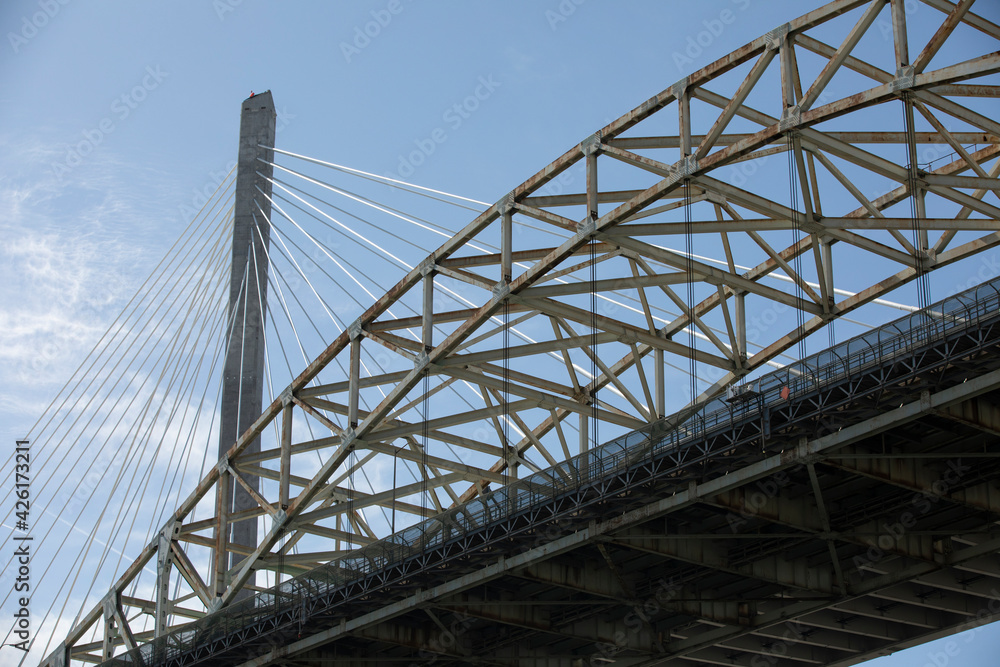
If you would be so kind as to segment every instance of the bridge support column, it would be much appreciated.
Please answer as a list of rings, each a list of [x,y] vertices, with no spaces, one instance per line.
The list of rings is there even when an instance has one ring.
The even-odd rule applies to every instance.
[[[665,382],[664,353],[662,349],[656,348],[654,351],[654,362],[655,366],[654,373],[656,412],[656,417],[661,419],[666,416],[665,401],[666,401]]]
[[[229,334],[222,393],[219,453],[221,459],[259,415],[261,410],[265,355],[264,334],[267,289],[270,201],[273,151],[262,147],[274,146],[276,113],[270,91],[248,98],[242,104],[235,202],[231,277],[229,305]],[[239,473],[252,489],[259,489],[257,476],[240,473],[237,467],[230,477],[226,512],[232,520],[240,512],[257,507],[256,501],[232,476]],[[257,517],[222,525],[230,532],[223,544],[248,546],[252,552],[257,546]],[[231,569],[242,561],[243,555],[232,553],[221,561]],[[259,452],[260,446],[258,438],[245,451],[249,454]],[[224,589],[226,582],[217,582],[217,589]],[[255,584],[252,576],[248,585]]]

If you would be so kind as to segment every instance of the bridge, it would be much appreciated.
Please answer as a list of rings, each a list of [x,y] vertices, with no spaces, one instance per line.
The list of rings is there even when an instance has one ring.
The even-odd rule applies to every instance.
[[[999,609],[996,387],[1000,379],[997,281],[932,304],[931,293],[956,290],[1000,240],[1000,125],[995,120],[1000,28],[975,12],[973,1],[925,0],[936,20],[919,26],[902,0],[837,0],[779,27],[669,86],[583,140],[494,203],[478,202],[276,147],[271,92],[243,101],[238,167],[206,207],[189,249],[196,260],[172,275],[184,317],[153,322],[169,331],[164,367],[124,366],[111,376],[162,377],[187,389],[220,375],[217,417],[191,419],[169,392],[129,389],[146,407],[120,416],[139,433],[101,513],[118,514],[106,545],[95,526],[50,610],[62,624],[45,649],[44,667],[78,664],[344,665],[413,663],[530,665],[851,664],[994,621]],[[416,215],[349,188],[345,179],[378,183],[450,207],[448,214]],[[321,224],[381,259],[377,266],[322,240]],[[374,235],[347,221],[352,205],[392,219]],[[148,502],[158,524],[142,535],[129,511]],[[763,170],[769,176],[745,183],[722,175],[733,167]],[[396,284],[374,293],[359,275],[399,275]],[[117,342],[97,354],[139,358],[139,347]],[[342,294],[363,309],[351,323],[339,317]],[[145,491],[164,459],[160,497]],[[193,452],[205,452],[199,476],[186,471]],[[880,21],[891,25],[891,40],[872,39]],[[28,435],[37,442],[56,438],[47,426]],[[344,285],[327,270],[333,264],[354,282]],[[64,613],[69,598],[82,600],[79,614]],[[294,364],[282,339],[304,359]]]
[[[942,635],[971,631],[1000,617],[1000,459],[1000,279],[759,378],[735,395],[713,399],[694,414],[675,415],[512,483],[102,663],[110,666],[211,664],[215,665],[316,664],[405,664],[432,659],[436,664],[583,665],[602,664],[849,665]]]

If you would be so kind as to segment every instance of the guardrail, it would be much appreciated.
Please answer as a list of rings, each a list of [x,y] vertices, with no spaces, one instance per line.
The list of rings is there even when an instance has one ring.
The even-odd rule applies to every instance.
[[[733,424],[735,412],[742,411],[743,419],[753,419],[763,408],[776,407],[830,385],[858,378],[888,362],[897,362],[937,342],[981,328],[986,321],[1000,318],[1000,277],[880,327],[754,380],[754,398],[737,406],[722,397],[709,400],[692,413],[691,409],[652,423],[548,469],[519,480],[357,550],[341,558],[171,632],[103,664],[108,666],[183,664],[193,661],[200,647],[233,645],[225,640],[267,623],[276,628],[278,614],[383,572],[403,562],[451,544],[490,525],[530,511],[557,498],[608,478],[647,460],[652,461],[684,449]],[[982,344],[998,344],[993,339]]]

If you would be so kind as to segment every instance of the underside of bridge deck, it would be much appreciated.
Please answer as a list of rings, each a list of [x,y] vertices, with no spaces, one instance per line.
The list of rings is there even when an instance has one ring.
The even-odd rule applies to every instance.
[[[467,503],[193,623],[107,664],[297,666],[400,664],[566,665],[851,665],[941,636],[955,635],[948,659],[1000,612],[1000,281],[977,288],[976,298],[945,302],[763,377],[748,390],[650,425]]]
[[[789,403],[786,413],[759,411],[752,405],[734,406],[734,421],[767,434],[765,420],[776,427],[754,452],[724,451],[666,479],[612,494],[607,480],[588,489],[602,500],[587,503],[583,487],[577,510],[537,520],[517,538],[495,539],[485,560],[470,553],[451,562],[448,577],[413,576],[345,602],[335,616],[312,615],[278,646],[245,654],[235,644],[227,654],[233,664],[262,665],[482,664],[487,665],[850,665],[943,635],[959,633],[951,646],[957,651],[1000,613],[1000,369],[956,382],[963,373],[1000,365],[994,352],[949,364],[946,370],[887,384],[857,400],[838,404],[832,394]]]

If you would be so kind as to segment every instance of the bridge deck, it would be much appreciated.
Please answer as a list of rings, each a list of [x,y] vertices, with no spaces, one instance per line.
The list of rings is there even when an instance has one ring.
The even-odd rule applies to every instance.
[[[1000,488],[1000,412],[1000,279],[762,377],[740,401],[714,400],[692,415],[666,419],[443,514],[109,661],[105,665],[272,664],[318,665],[391,664],[432,661],[439,664],[568,665],[610,664],[849,665],[945,634],[976,629],[1000,613]]]

